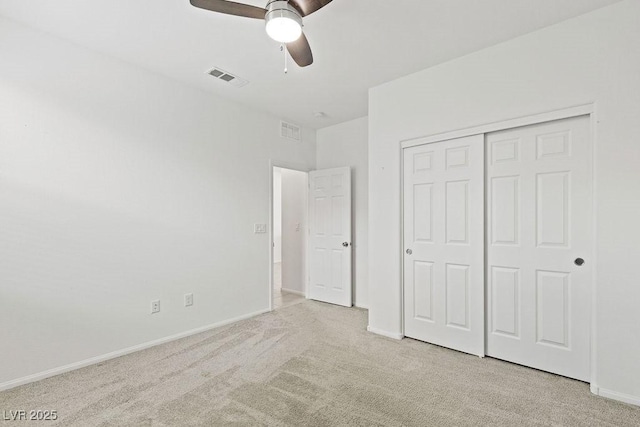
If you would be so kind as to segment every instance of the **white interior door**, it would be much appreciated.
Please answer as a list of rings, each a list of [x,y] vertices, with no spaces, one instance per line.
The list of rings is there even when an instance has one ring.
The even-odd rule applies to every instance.
[[[478,135],[404,149],[404,327],[406,336],[480,356],[484,354],[484,136]]]
[[[311,299],[349,307],[352,307],[352,285],[351,206],[351,175],[349,167],[314,171],[309,173],[309,204],[310,236],[309,240],[310,272],[309,295]]]
[[[590,331],[592,223],[591,194],[591,154],[588,117],[581,117],[494,133],[487,135],[488,228],[487,233],[487,300],[488,320],[487,355],[585,381],[590,380]],[[585,261],[580,265],[579,257]]]

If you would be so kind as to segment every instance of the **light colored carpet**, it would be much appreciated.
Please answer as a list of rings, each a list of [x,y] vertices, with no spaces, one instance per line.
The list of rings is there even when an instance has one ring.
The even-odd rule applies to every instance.
[[[223,425],[324,426],[337,425],[432,426],[499,425],[640,426],[640,408],[591,395],[587,384],[488,358],[483,359],[412,340],[394,341],[365,332],[367,311],[305,301],[268,314],[22,387],[0,393],[0,411],[11,409],[56,409],[60,415],[59,425],[71,426],[152,425]],[[23,422],[6,423],[10,425],[27,425]],[[37,425],[55,425],[48,421]]]

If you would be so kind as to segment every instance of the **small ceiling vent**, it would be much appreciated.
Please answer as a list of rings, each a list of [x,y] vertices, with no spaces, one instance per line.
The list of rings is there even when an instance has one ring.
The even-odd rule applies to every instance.
[[[285,138],[291,139],[297,141],[301,141],[301,130],[299,126],[289,123],[281,121],[281,136]]]
[[[217,67],[216,67],[208,71],[208,74],[220,80],[228,83],[235,87],[239,88],[244,86],[248,84],[248,81],[230,73],[223,70]]]

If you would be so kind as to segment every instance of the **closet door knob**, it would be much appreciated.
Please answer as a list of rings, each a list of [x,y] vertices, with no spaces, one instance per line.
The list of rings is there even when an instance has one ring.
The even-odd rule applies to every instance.
[[[409,256],[410,255],[412,254],[412,250],[411,249],[407,249],[406,252]]]
[[[585,262],[584,259],[580,258],[576,258],[574,262],[574,264],[578,266],[582,266]]]

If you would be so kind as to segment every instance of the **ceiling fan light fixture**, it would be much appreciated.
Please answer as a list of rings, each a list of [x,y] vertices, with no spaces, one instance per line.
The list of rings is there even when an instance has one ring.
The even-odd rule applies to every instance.
[[[293,7],[289,6],[287,1],[273,1],[267,5],[267,12],[265,16],[267,34],[273,39],[281,43],[290,43],[298,39],[302,33],[302,17]]]

